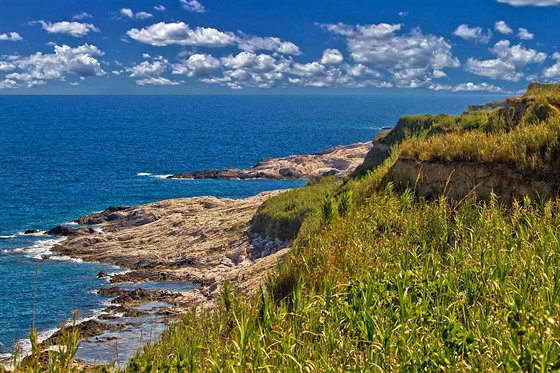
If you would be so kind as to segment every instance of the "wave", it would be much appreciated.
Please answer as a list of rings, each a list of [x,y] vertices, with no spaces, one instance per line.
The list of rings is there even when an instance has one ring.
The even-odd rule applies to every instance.
[[[9,253],[20,253],[24,254],[28,257],[35,259],[43,259],[46,257],[50,257],[54,254],[50,251],[54,246],[65,239],[65,237],[58,237],[49,239],[36,241],[33,245],[21,248],[19,248],[4,250],[4,252]]]
[[[137,173],[137,176],[146,177],[156,178],[161,179],[166,179],[171,176],[173,176],[173,174],[154,174],[145,172],[144,172]]]
[[[161,175],[153,175],[150,177],[162,179],[166,179],[171,176],[173,176],[173,174],[165,174]]]
[[[11,235],[4,235],[0,236],[0,239],[3,240],[15,238],[18,236],[14,234]]]

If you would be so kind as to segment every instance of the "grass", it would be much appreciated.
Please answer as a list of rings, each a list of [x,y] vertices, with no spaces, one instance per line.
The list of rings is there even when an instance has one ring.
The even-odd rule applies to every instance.
[[[427,138],[412,138],[402,143],[400,147],[400,156],[425,161],[435,161],[474,162],[505,165],[520,172],[541,178],[558,179],[558,172],[560,165],[560,116],[554,116],[546,121],[515,127],[510,131],[488,133],[481,131],[457,132],[437,135]]]
[[[396,195],[390,185],[372,194],[366,203],[354,206],[343,219],[336,218],[310,237],[307,243],[294,249],[281,270],[297,279],[288,295],[278,300],[272,293],[263,293],[248,302],[226,289],[219,307],[215,312],[197,315],[193,312],[165,333],[162,339],[131,360],[127,370],[132,371],[444,371],[546,371],[560,369],[560,199],[541,204],[526,200],[506,209],[494,200],[486,203],[469,198],[459,204],[451,204],[443,198],[430,202],[415,200],[411,191]],[[272,286],[280,279],[270,279]]]
[[[335,194],[337,189],[342,185],[342,181],[334,177],[325,177],[318,180],[312,180],[305,187],[291,190],[268,200],[260,206],[252,221],[253,231],[260,233],[272,239],[287,240],[291,240],[295,239],[300,231],[307,232],[314,230],[320,225],[322,217],[322,203],[326,196]]]

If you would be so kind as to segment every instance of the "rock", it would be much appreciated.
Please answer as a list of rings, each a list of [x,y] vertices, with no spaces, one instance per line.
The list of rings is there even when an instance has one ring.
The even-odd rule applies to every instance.
[[[325,169],[329,169],[329,173],[341,177],[348,175],[357,167],[361,164],[366,155],[373,145],[369,143],[359,143],[343,146],[339,146],[321,151],[321,152],[309,155],[295,155],[279,158],[265,158],[252,167],[245,169],[234,169],[230,168],[221,170],[212,169],[176,174],[167,178],[205,179],[288,179],[309,178],[321,176],[325,173]]]
[[[110,206],[106,208],[106,209],[99,213],[95,213],[83,216],[75,221],[81,225],[95,225],[102,224],[108,221],[110,216],[111,216],[115,213],[126,210],[130,208],[129,206]]]
[[[90,234],[95,232],[95,230],[91,228],[82,227],[76,228],[74,228],[62,225],[59,225],[48,231],[47,234],[51,235],[60,236],[72,236],[85,235]]]
[[[100,272],[96,275],[96,278],[100,279],[102,278],[106,278],[110,276],[105,272],[102,271]]]
[[[29,229],[25,231],[24,234],[34,234],[39,233],[39,230],[33,229]]]

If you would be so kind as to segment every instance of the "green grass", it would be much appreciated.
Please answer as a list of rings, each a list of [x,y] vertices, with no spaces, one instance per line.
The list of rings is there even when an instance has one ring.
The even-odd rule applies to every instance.
[[[260,206],[252,221],[253,231],[260,233],[272,239],[287,240],[292,240],[296,238],[301,229],[304,232],[309,232],[315,230],[320,225],[322,218],[322,207],[323,201],[327,195],[333,195],[342,184],[340,179],[333,177],[325,177],[318,180],[310,181],[305,187],[291,190],[268,200]]]
[[[459,204],[451,204],[443,198],[430,202],[414,199],[412,193],[395,194],[390,185],[373,193],[364,204],[355,204],[344,218],[336,218],[317,232],[303,245],[296,247],[281,269],[295,280],[291,292],[281,300],[270,294],[262,294],[248,302],[226,290],[220,307],[212,313],[191,314],[167,331],[159,342],[147,348],[130,362],[129,371],[443,371],[548,371],[560,368],[560,200],[540,204],[525,200],[507,209],[493,200],[487,203],[469,199]],[[278,277],[269,281],[273,287]],[[374,182],[370,176],[363,182]]]
[[[401,157],[414,159],[422,161],[435,161],[476,162],[488,164],[501,164],[528,175],[542,179],[553,179],[558,181],[558,172],[560,168],[560,116],[555,116],[545,121],[515,127],[510,131],[488,133],[481,131],[457,132],[437,135],[427,138],[412,138],[402,143],[399,150]]]

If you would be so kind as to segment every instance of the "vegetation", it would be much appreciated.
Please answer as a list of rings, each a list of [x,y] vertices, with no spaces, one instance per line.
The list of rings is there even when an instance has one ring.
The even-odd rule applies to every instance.
[[[539,204],[525,200],[508,209],[492,201],[486,203],[471,199],[453,205],[443,198],[429,203],[415,199],[410,191],[397,195],[390,185],[372,194],[367,202],[352,209],[345,218],[336,218],[291,253],[278,276],[270,280],[271,289],[287,278],[291,281],[291,291],[280,299],[275,292],[263,293],[248,303],[236,296],[226,287],[220,307],[212,313],[192,314],[166,332],[160,341],[132,359],[128,367],[130,371],[422,371],[452,370],[473,371],[543,371],[560,369],[560,234],[560,200]]]
[[[292,240],[297,236],[300,229],[304,232],[309,232],[317,229],[321,222],[322,214],[322,202],[326,195],[335,193],[342,183],[342,181],[334,177],[325,177],[318,180],[312,180],[303,188],[294,189],[266,201],[258,210],[252,220],[253,227],[253,231],[257,232],[274,239],[285,240]]]

